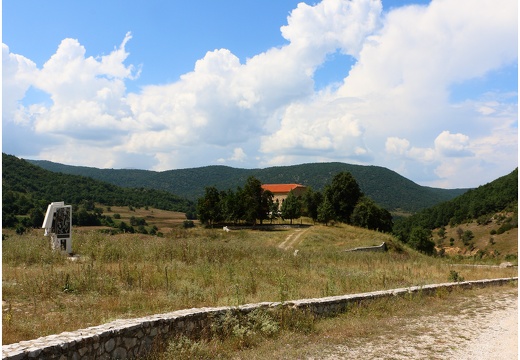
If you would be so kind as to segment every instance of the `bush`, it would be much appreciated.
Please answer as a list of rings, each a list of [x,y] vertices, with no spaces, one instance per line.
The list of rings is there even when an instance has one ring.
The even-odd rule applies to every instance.
[[[431,239],[431,231],[420,227],[417,227],[411,230],[409,241],[408,244],[413,248],[419,251],[423,252],[427,254],[434,254],[435,243]]]
[[[189,228],[193,228],[195,226],[193,221],[191,220],[185,220],[183,223],[183,228],[185,229]]]
[[[496,233],[499,235],[502,234],[507,231],[511,230],[513,228],[513,224],[512,226],[511,222],[504,222],[497,231]]]
[[[470,230],[465,230],[462,236],[462,240],[464,244],[464,245],[468,246],[470,243],[470,242],[474,237],[474,235],[472,231]]]
[[[136,231],[137,232],[143,234],[148,234],[148,232],[144,226],[145,225],[139,225]]]
[[[464,281],[464,279],[463,277],[459,275],[459,273],[454,270],[450,270],[450,273],[448,277],[448,281],[455,282],[460,282]]]
[[[146,226],[147,224],[144,218],[141,218],[133,216],[130,219],[130,225],[133,226]]]
[[[480,225],[485,225],[489,224],[492,220],[491,216],[489,215],[483,215],[477,218],[477,224]]]
[[[22,235],[27,231],[26,227],[21,224],[19,224],[16,226],[16,230],[15,230],[18,235]]]
[[[515,254],[508,254],[505,256],[505,260],[508,261],[512,261],[517,260],[517,255]]]
[[[487,254],[484,250],[480,249],[479,249],[474,256],[475,259],[479,260],[483,258],[483,257],[487,255]]]
[[[207,359],[212,358],[213,351],[211,347],[207,345],[205,341],[198,341],[192,340],[185,336],[181,336],[174,340],[169,343],[166,351],[163,356],[164,358],[181,359]]]

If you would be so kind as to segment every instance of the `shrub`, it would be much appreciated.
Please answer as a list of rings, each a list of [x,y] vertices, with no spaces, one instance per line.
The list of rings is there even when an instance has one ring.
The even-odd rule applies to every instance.
[[[492,219],[490,215],[481,215],[477,220],[477,224],[480,225],[485,225],[489,224],[492,220]]]
[[[147,225],[147,224],[144,218],[141,218],[133,216],[130,219],[130,225],[133,226],[143,226]]]
[[[169,343],[166,351],[163,355],[163,358],[181,359],[203,359],[212,358],[213,351],[209,345],[208,347],[205,341],[198,341],[192,340],[185,336],[181,336],[174,340]]]
[[[26,227],[21,224],[19,224],[16,226],[16,230],[15,230],[18,235],[22,235],[27,231]]]
[[[508,261],[512,261],[517,260],[517,255],[515,254],[508,254],[505,256],[505,260]]]
[[[485,251],[481,249],[479,249],[474,256],[474,258],[478,260],[482,259],[485,255],[487,255],[486,251]]]
[[[195,226],[193,221],[191,220],[185,220],[183,223],[183,228],[185,229],[189,228],[193,228]]]
[[[462,240],[464,244],[464,245],[468,246],[470,243],[470,242],[474,237],[474,235],[472,231],[470,230],[465,230],[462,236]]]
[[[460,276],[458,272],[454,270],[450,270],[450,273],[448,277],[448,281],[455,282],[460,282],[464,281],[464,278],[461,276]]]
[[[512,226],[511,222],[504,222],[497,231],[496,233],[499,235],[502,234],[507,231],[511,230],[513,228],[513,224]]]
[[[419,251],[423,252],[427,254],[433,254],[434,250],[435,244],[431,239],[431,231],[420,227],[415,227],[417,228],[413,228],[410,234],[409,242],[408,242],[411,247]]]

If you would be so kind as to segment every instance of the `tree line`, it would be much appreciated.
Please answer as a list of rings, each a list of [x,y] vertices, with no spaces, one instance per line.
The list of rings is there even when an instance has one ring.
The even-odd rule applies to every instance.
[[[46,170],[10,155],[2,154],[2,227],[14,228],[19,227],[41,227],[48,204],[57,201],[62,201],[73,206],[73,225],[95,225],[104,224],[107,220],[99,209],[91,205],[95,203],[110,206],[131,206],[136,208],[151,207],[165,210],[185,212],[192,220],[195,216],[195,203],[165,191],[142,188],[124,188],[82,176],[56,173]]]
[[[279,218],[292,221],[303,216],[310,217],[313,221],[328,225],[331,222],[340,222],[379,231],[388,232],[392,231],[392,216],[388,211],[380,207],[372,200],[364,195],[354,177],[348,172],[340,172],[334,176],[330,184],[326,185],[323,192],[315,191],[309,187],[302,196],[297,196],[291,191],[281,205],[274,199],[274,195],[268,190],[263,190],[261,181],[253,176],[248,177],[243,188],[238,186],[235,192],[230,189],[221,192],[214,186],[205,187],[205,195],[197,200],[197,212],[199,220],[208,227],[223,223],[243,223],[253,225],[262,224],[266,221],[273,221]]]

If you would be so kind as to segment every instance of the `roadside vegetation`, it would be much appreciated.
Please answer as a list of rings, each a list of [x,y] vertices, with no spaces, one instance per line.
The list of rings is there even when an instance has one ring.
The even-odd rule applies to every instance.
[[[450,292],[438,292],[433,295],[417,294],[405,297],[397,297],[380,299],[350,307],[348,311],[335,317],[325,318],[305,317],[298,322],[284,326],[277,313],[245,318],[250,321],[234,327],[225,340],[211,334],[200,339],[191,339],[184,337],[174,339],[159,352],[150,355],[146,360],[181,359],[242,359],[259,360],[263,359],[342,358],[365,359],[378,358],[449,358],[452,351],[461,351],[469,341],[474,341],[483,320],[495,308],[505,307],[491,299],[497,299],[501,302],[518,296],[517,281],[509,284],[499,287],[465,290],[455,289]],[[229,329],[229,323],[217,323],[221,329]],[[263,327],[275,330],[267,333],[259,330]]]
[[[466,280],[516,276],[516,269],[492,267],[457,267],[450,260],[425,256],[402,245],[390,235],[342,224],[331,226],[318,225],[310,227],[302,234],[294,248],[282,250],[277,246],[299,229],[290,228],[274,231],[241,230],[226,232],[221,229],[207,229],[197,226],[192,228],[174,227],[162,237],[133,233],[111,235],[95,230],[75,229],[73,235],[73,252],[79,256],[76,261],[51,251],[48,238],[43,237],[42,230],[35,230],[19,235],[12,231],[5,231],[2,243],[2,277],[3,323],[2,332],[4,344],[97,325],[121,318],[130,318],[194,307],[236,305],[249,303],[329,296],[442,282],[448,282],[452,269]],[[389,251],[385,253],[348,253],[343,250],[361,246],[379,245],[384,241],[389,245]],[[294,249],[299,250],[295,257]]]

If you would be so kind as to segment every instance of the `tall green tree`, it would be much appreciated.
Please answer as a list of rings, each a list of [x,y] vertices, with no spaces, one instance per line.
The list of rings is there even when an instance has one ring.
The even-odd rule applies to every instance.
[[[334,210],[335,218],[339,221],[346,223],[350,223],[350,218],[358,201],[363,194],[361,191],[359,186],[353,176],[348,172],[340,172],[334,176],[330,185],[325,188],[325,196],[331,204]]]
[[[279,217],[280,211],[280,206],[279,201],[277,198],[276,201],[272,201],[272,202],[269,213],[269,217],[268,217],[272,225],[273,220],[275,220]]]
[[[273,206],[274,200],[274,195],[271,191],[262,189],[261,200],[260,211],[258,215],[259,221],[260,219],[260,224],[262,224],[264,220],[269,219],[269,214]]]
[[[327,197],[324,197],[323,201],[322,202],[318,208],[318,214],[317,219],[320,223],[324,223],[326,226],[332,220],[334,220],[335,216],[334,208]]]
[[[240,200],[241,189],[237,187],[237,192],[233,192],[233,190],[229,189],[220,193],[221,203],[221,208],[223,220],[231,222],[235,224],[242,218],[244,213],[241,201]]]
[[[197,205],[197,211],[199,216],[199,220],[204,224],[209,226],[213,226],[217,222],[222,221],[222,215],[220,199],[220,194],[216,187],[206,187],[204,197],[200,198]]]
[[[431,239],[431,231],[427,229],[420,227],[414,227],[411,232],[408,243],[411,247],[419,251],[423,252],[427,254],[433,254],[435,249],[435,243]]]
[[[309,216],[315,223],[318,219],[318,209],[320,205],[323,201],[323,195],[320,191],[316,192],[309,187],[303,195],[303,201],[305,208],[305,215]]]
[[[388,232],[392,231],[392,216],[387,210],[380,207],[372,200],[367,197],[362,197],[357,203],[351,216],[351,221],[352,225],[366,228],[372,230],[376,230],[384,232]]]
[[[297,219],[301,216],[301,212],[302,204],[301,199],[294,194],[293,191],[290,191],[287,197],[283,202],[281,208],[281,215],[283,219],[290,219],[290,224],[292,224],[293,219]]]
[[[256,224],[256,220],[260,220],[260,223],[267,218],[269,210],[268,203],[268,196],[263,195],[264,191],[261,186],[261,182],[253,176],[250,176],[247,180],[242,192],[241,198],[245,211],[244,216],[244,220],[249,223]]]

